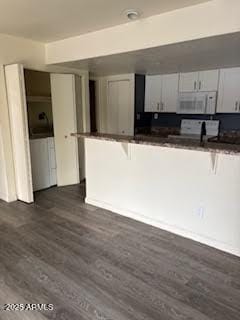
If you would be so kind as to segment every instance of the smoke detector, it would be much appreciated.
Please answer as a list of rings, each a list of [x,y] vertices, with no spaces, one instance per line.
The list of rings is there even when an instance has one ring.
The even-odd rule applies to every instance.
[[[131,9],[129,10],[127,10],[126,13],[127,18],[132,21],[133,20],[137,20],[139,18],[140,14],[137,10]]]

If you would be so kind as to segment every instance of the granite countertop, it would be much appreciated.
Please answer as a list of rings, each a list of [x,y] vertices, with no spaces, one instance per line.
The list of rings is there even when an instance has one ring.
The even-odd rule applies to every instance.
[[[72,133],[71,136],[79,138],[85,138],[96,139],[100,140],[113,141],[125,143],[140,144],[146,145],[159,146],[171,148],[176,148],[190,150],[194,150],[206,152],[222,153],[227,154],[240,154],[240,144],[234,144],[214,142],[205,142],[200,145],[200,142],[192,139],[170,138],[158,136],[146,135],[141,135],[131,136],[119,135],[96,133]]]

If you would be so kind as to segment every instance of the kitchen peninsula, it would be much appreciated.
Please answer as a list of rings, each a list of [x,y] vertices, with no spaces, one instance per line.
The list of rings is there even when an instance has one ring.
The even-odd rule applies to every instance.
[[[240,179],[240,146],[236,145],[208,142],[201,145],[197,142],[166,138],[137,136],[133,137],[102,134],[79,134],[72,134],[72,136],[85,139],[86,167],[86,203],[110,210],[117,213],[152,225],[200,242],[227,252],[240,256],[240,203],[239,199]]]

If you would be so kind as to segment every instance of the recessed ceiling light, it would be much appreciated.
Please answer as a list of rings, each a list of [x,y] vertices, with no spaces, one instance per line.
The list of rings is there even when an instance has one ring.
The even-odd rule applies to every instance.
[[[129,20],[137,20],[139,18],[140,14],[137,10],[131,9],[126,11],[126,15]]]

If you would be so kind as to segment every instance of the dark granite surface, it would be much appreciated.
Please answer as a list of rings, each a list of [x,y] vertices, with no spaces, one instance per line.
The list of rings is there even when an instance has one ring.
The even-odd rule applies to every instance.
[[[168,127],[143,127],[135,130],[135,135],[140,135],[138,134],[145,135],[149,135],[163,137],[168,137],[168,135],[176,135],[180,134],[180,128]]]
[[[207,141],[202,144],[198,141],[190,139],[173,138],[169,138],[160,136],[152,135],[143,135],[129,136],[108,134],[96,133],[72,133],[71,135],[74,137],[96,139],[100,140],[113,141],[125,143],[141,144],[146,145],[158,146],[172,148],[177,148],[189,150],[196,150],[205,152],[209,152],[229,154],[240,154],[240,145],[238,144],[225,143],[215,142],[207,142]]]

